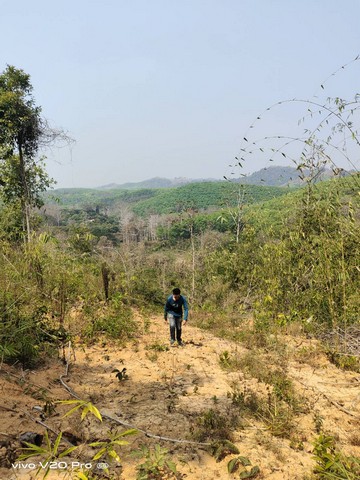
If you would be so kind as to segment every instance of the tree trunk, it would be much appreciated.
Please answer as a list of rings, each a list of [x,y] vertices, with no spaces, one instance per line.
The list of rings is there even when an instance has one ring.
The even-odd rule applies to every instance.
[[[19,153],[19,159],[20,175],[22,195],[21,198],[21,204],[23,220],[23,228],[25,232],[26,230],[27,236],[27,240],[29,244],[31,236],[30,217],[30,209],[28,189],[27,185],[26,176],[24,156],[23,154],[21,141],[19,141],[18,149]]]
[[[196,259],[195,242],[193,229],[193,225],[191,225],[190,230],[191,247],[192,255],[192,299],[194,302],[195,292],[195,283],[196,263]]]
[[[108,301],[109,297],[109,292],[110,274],[110,270],[104,262],[101,267],[103,284],[105,298],[106,302]]]

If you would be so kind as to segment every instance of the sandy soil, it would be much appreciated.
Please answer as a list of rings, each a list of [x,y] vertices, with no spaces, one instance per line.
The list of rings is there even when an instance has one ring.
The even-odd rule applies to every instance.
[[[108,341],[104,340],[93,346],[76,346],[72,352],[69,372],[62,380],[79,398],[90,401],[104,414],[125,425],[117,424],[104,417],[102,424],[88,415],[82,423],[78,414],[63,418],[70,406],[56,405],[54,411],[42,412],[46,403],[73,398],[58,378],[65,373],[65,365],[60,361],[50,360],[45,366],[33,371],[23,371],[3,364],[0,373],[1,404],[0,409],[0,479],[35,479],[35,470],[27,468],[6,468],[16,461],[19,434],[30,431],[44,434],[44,427],[35,421],[42,421],[56,432],[63,431],[73,443],[75,435],[83,443],[107,438],[111,426],[122,430],[131,425],[148,433],[177,440],[194,441],[198,420],[203,413],[212,409],[220,415],[230,415],[234,410],[229,393],[235,387],[267,392],[264,385],[240,371],[223,370],[219,362],[219,356],[224,350],[237,357],[249,351],[230,341],[218,338],[209,333],[188,325],[184,329],[185,346],[168,348],[168,329],[161,318],[152,318],[147,332],[142,323],[143,334],[121,348]],[[283,339],[287,347],[288,375],[293,380],[297,393],[306,399],[307,408],[296,417],[299,445],[288,439],[273,437],[262,423],[255,419],[242,418],[241,425],[231,434],[242,455],[249,458],[252,464],[260,467],[260,478],[272,480],[301,479],[310,474],[314,465],[311,443],[316,436],[314,416],[321,420],[323,429],[336,437],[340,446],[346,454],[360,456],[360,447],[352,444],[359,431],[360,407],[360,381],[359,374],[339,370],[318,353],[316,342],[289,336]],[[110,466],[112,474],[126,480],[135,479],[138,460],[129,456],[130,451],[145,445],[152,447],[157,443],[168,450],[184,478],[191,480],[206,480],[239,478],[239,472],[232,475],[227,474],[227,464],[234,454],[217,463],[204,447],[190,443],[154,439],[141,433],[127,438],[130,444],[121,450],[122,467]],[[78,478],[68,467],[65,471],[53,470],[47,478]],[[77,455],[89,460],[95,452],[81,447]],[[119,382],[113,369],[124,369],[129,377]],[[310,352],[309,358],[297,355],[300,350]],[[80,461],[75,457],[66,461]]]

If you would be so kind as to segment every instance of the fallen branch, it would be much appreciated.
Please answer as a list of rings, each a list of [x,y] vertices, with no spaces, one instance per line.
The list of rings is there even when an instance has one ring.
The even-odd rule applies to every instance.
[[[24,412],[28,418],[32,420],[34,422],[42,426],[57,436],[58,436],[60,432],[57,432],[50,427],[46,424],[40,420],[37,419],[31,416],[29,413],[25,412]],[[62,438],[62,440],[71,445],[74,446],[70,441],[65,438]]]
[[[360,417],[353,412],[350,411],[346,409],[326,395],[327,394],[322,393],[322,394],[330,403],[343,412],[355,418],[360,419]]]
[[[16,410],[0,405],[0,408],[7,411],[11,412],[18,413]]]
[[[355,413],[346,409],[326,395],[326,394],[311,386],[305,384],[299,380],[296,381],[301,384],[307,389],[311,389],[312,391],[320,394],[334,406],[344,413],[357,419],[360,419],[360,417]]]

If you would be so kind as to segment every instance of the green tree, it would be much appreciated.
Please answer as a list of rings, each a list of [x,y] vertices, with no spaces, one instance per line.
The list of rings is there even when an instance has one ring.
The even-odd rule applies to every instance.
[[[20,155],[13,155],[3,160],[0,165],[0,171],[1,183],[0,196],[7,208],[20,213],[17,216],[19,221],[15,228],[17,232],[26,231],[29,237],[30,231],[34,226],[34,217],[31,217],[31,209],[43,207],[44,202],[42,193],[48,189],[54,181],[50,178],[46,172],[43,159],[38,160],[27,158],[25,162],[21,162]],[[11,237],[15,238],[19,235],[11,231]],[[21,171],[25,167],[24,173]]]
[[[27,234],[29,241],[31,230],[30,217],[31,209],[42,205],[41,193],[47,189],[53,182],[46,173],[43,163],[37,161],[37,155],[40,147],[49,144],[59,137],[63,139],[69,139],[62,131],[57,131],[50,128],[46,121],[41,115],[41,107],[35,105],[35,101],[32,94],[33,88],[30,82],[30,76],[22,70],[9,65],[0,76],[0,173],[1,195],[5,204],[11,204],[18,203],[22,213],[23,229]]]

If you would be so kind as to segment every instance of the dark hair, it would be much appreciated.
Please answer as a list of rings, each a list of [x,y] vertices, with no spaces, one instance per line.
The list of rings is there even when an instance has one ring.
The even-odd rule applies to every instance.
[[[180,295],[181,292],[179,288],[174,288],[172,292],[174,295]]]

